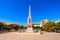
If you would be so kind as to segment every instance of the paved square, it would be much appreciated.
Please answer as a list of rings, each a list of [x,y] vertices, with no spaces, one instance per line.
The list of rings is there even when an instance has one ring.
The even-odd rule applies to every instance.
[[[11,33],[0,34],[0,40],[60,40],[60,33],[47,32],[45,32],[41,35],[40,33],[25,33],[13,32],[9,32]]]

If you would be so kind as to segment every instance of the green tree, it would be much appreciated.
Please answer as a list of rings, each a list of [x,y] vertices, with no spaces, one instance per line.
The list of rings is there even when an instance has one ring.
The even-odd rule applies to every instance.
[[[38,32],[39,29],[40,31],[40,26],[36,26],[32,25],[33,30],[34,32]]]
[[[7,27],[10,29],[13,29],[14,27],[14,25],[13,24],[9,24]]]
[[[0,22],[0,31],[2,31],[2,27],[4,26],[2,22]]]
[[[52,30],[50,31],[55,30],[55,23],[53,22],[48,22],[44,25],[43,29],[46,31]]]
[[[14,27],[14,28],[17,32],[20,27],[20,25],[15,24]]]
[[[60,30],[60,22],[59,22],[57,23],[56,24],[56,30]]]
[[[22,26],[21,24],[20,29],[24,29],[23,24]]]

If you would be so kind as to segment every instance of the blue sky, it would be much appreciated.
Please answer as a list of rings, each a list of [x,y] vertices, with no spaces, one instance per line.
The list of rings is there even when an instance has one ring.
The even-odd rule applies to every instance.
[[[31,9],[32,13],[31,11],[32,17],[32,22],[40,22],[42,20],[46,19],[50,20],[55,21],[60,19],[60,0],[0,0],[0,21],[5,22],[9,22],[21,24],[27,24],[28,12],[28,7],[30,3],[31,7]]]

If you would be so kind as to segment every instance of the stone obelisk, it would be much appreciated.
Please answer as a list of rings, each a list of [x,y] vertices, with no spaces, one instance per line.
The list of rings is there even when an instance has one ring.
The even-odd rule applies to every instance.
[[[32,22],[31,11],[31,6],[29,4],[29,7],[28,18],[27,30],[27,32],[33,32],[32,26]]]

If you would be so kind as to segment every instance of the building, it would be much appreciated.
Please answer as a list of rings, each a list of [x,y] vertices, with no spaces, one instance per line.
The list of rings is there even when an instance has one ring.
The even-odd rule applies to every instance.
[[[5,22],[6,25],[12,24],[13,23]]]
[[[44,25],[48,22],[52,22],[46,19],[40,22],[40,27],[44,27],[42,26]]]
[[[56,23],[60,22],[60,20],[59,20],[54,23]]]
[[[40,23],[36,23],[38,22],[32,24],[35,26],[40,26]]]

